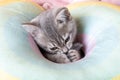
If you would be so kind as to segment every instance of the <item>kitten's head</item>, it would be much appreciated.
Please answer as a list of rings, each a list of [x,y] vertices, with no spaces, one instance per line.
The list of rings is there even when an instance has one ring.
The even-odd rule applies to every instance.
[[[59,52],[60,53],[64,53],[68,52],[68,51],[72,46],[72,44],[74,40],[76,33],[76,27],[75,22],[71,16],[67,8],[63,7],[59,8],[57,8],[49,10],[46,11],[42,13],[31,21],[32,22],[26,23],[23,24],[23,28],[32,35],[32,36],[38,44],[41,47],[45,50],[51,53],[55,53]]]

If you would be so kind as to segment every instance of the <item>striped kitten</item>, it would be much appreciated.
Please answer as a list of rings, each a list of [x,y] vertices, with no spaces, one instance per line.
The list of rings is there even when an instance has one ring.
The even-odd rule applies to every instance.
[[[24,23],[23,26],[24,29],[31,34],[34,39],[41,48],[47,52],[48,53],[43,53],[44,56],[50,60],[57,63],[67,63],[76,61],[80,59],[80,54],[78,50],[83,46],[79,43],[77,43],[73,45],[73,42],[76,36],[77,31],[76,28],[76,24],[74,20],[70,14],[67,8],[65,7],[59,7],[61,8],[56,8],[48,10],[43,12],[35,18],[28,23]]]

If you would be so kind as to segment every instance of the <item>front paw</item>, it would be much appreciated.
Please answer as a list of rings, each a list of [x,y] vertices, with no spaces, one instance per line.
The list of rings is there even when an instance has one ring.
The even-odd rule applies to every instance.
[[[70,61],[67,57],[66,54],[58,53],[54,54],[47,54],[46,57],[48,59],[51,61],[55,62],[56,63],[70,63]]]
[[[81,58],[80,53],[76,50],[70,50],[67,55],[71,62],[77,61],[78,60]]]

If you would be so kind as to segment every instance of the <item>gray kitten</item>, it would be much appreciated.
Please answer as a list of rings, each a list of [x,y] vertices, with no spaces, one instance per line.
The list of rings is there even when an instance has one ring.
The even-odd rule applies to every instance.
[[[79,60],[81,58],[80,55],[79,51],[78,50],[83,46],[79,43],[77,43],[73,45],[74,40],[76,36],[77,31],[76,26],[76,24],[74,20],[70,14],[67,8],[65,7],[59,7],[61,8],[56,8],[48,10],[43,12],[35,18],[28,23],[24,23],[23,26],[23,27],[26,31],[30,33],[39,46],[47,52],[49,53],[43,53],[43,55],[50,60],[57,63],[67,63]],[[76,45],[78,49],[75,49]]]

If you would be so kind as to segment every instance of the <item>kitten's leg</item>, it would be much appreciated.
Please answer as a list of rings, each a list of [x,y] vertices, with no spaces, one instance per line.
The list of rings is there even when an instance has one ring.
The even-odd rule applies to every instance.
[[[48,54],[50,53],[46,54],[46,57],[50,60],[57,63],[69,63],[70,61],[68,58],[65,54],[58,53],[54,54]]]
[[[83,47],[83,44],[79,43],[74,43],[72,47],[72,49],[74,49],[78,51]]]
[[[68,54],[67,55],[71,62],[73,62],[78,60],[82,57],[81,56],[80,50],[82,46],[83,48],[83,45],[79,43],[75,43],[74,45],[73,43],[72,49],[68,51]]]
[[[76,50],[71,49],[71,51],[70,49],[67,55],[69,60],[70,58],[71,63],[72,62],[79,60],[81,58],[80,53]]]

